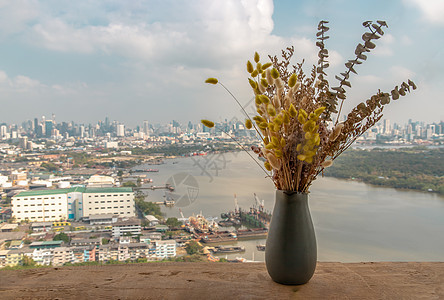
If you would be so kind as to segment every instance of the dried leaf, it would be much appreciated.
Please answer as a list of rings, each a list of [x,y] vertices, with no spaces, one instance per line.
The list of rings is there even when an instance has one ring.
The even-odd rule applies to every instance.
[[[359,74],[353,69],[355,68],[351,67],[348,69],[355,74]]]
[[[384,26],[388,28],[388,26],[386,22],[382,20],[377,20],[377,23],[381,25],[382,26]]]
[[[351,88],[351,85],[349,81],[344,80],[343,79],[342,84],[347,86]]]
[[[392,99],[395,100],[399,99],[399,92],[395,89],[391,91]]]
[[[379,33],[377,34],[383,35],[384,33],[381,28],[377,25],[376,24],[372,24],[372,26],[376,31],[377,32]]]
[[[338,96],[337,94],[338,98],[342,99],[346,99],[346,97],[344,93],[338,93]]]
[[[375,44],[370,41],[366,41],[365,43],[365,47],[369,49],[373,49],[377,46]]]
[[[339,73],[346,79],[350,78],[349,77],[349,73],[342,72],[344,73]]]
[[[367,56],[361,53],[362,54],[357,55],[358,58],[364,60],[368,59],[367,58]]]

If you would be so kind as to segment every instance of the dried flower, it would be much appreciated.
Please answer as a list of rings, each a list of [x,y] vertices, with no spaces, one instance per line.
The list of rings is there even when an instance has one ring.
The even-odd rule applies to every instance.
[[[207,120],[203,119],[202,121],[201,119],[201,123],[205,126],[209,128],[215,127],[214,126],[214,122]]]
[[[344,123],[338,122],[346,95],[346,88],[352,88],[349,79],[351,73],[356,74],[355,68],[366,59],[364,52],[370,52],[376,45],[370,40],[375,40],[384,34],[382,27],[388,27],[384,21],[366,22],[364,26],[370,30],[362,36],[364,42],[358,44],[355,51],[356,57],[345,63],[346,71],[335,77],[339,82],[338,86],[331,87],[326,77],[328,52],[323,42],[328,38],[325,33],[328,29],[321,20],[318,27],[317,40],[316,45],[320,48],[318,65],[314,66],[309,77],[303,72],[302,63],[292,66],[290,61],[294,53],[294,48],[290,47],[282,51],[282,59],[270,56],[271,62],[261,63],[259,55],[256,51],[253,58],[256,65],[256,69],[251,62],[247,60],[247,70],[250,75],[249,82],[255,96],[255,102],[258,115],[244,121],[247,129],[254,128],[260,136],[261,147],[253,146],[252,150],[262,159],[266,159],[263,170],[272,172],[271,177],[277,189],[307,193],[313,180],[326,168],[361,135],[381,119],[383,106],[417,88],[411,80],[401,83],[388,93],[380,91],[352,109]],[[213,127],[214,123],[202,119],[204,126]],[[214,84],[218,83],[217,79],[209,78],[206,82]],[[333,116],[337,116],[333,128],[330,130]]]

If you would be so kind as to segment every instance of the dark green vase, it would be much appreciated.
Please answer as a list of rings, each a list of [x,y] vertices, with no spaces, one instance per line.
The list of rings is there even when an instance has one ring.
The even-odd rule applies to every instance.
[[[316,238],[308,204],[308,195],[301,193],[277,190],[276,195],[275,204],[266,243],[266,248],[265,259],[268,272],[272,279],[277,283],[297,285],[307,283],[313,275],[316,267],[317,257],[317,251]]]

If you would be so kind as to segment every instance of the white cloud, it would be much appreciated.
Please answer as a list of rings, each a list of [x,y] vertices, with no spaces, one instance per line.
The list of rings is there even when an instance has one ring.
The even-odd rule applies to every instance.
[[[404,0],[405,3],[418,7],[424,15],[424,19],[428,22],[434,23],[435,24],[444,25],[444,1],[440,0]]]
[[[377,45],[375,49],[371,51],[372,55],[379,56],[393,56],[394,53],[392,47],[394,45],[395,39],[393,35],[387,33],[384,35],[379,39],[373,42]]]

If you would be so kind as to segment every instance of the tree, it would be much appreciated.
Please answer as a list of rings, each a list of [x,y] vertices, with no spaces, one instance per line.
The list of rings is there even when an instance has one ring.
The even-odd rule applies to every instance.
[[[198,254],[203,247],[199,245],[196,241],[191,241],[186,245],[185,249],[187,253],[187,254],[191,255],[196,254]]]
[[[135,183],[132,181],[127,181],[129,182],[125,182],[121,185],[124,187],[137,187],[136,183]]]
[[[33,258],[26,255],[24,255],[22,260],[22,264],[23,266],[27,266],[31,267],[36,265],[36,263],[33,259]]]
[[[176,217],[170,217],[172,218],[168,218],[166,222],[166,225],[170,227],[171,228],[177,228],[181,226],[182,225],[182,221],[181,223]]]
[[[58,241],[60,240],[66,243],[69,243],[70,239],[68,235],[67,234],[62,232],[63,233],[60,233],[54,236],[53,241]]]
[[[105,245],[109,243],[109,239],[106,238],[102,238],[102,245]]]

